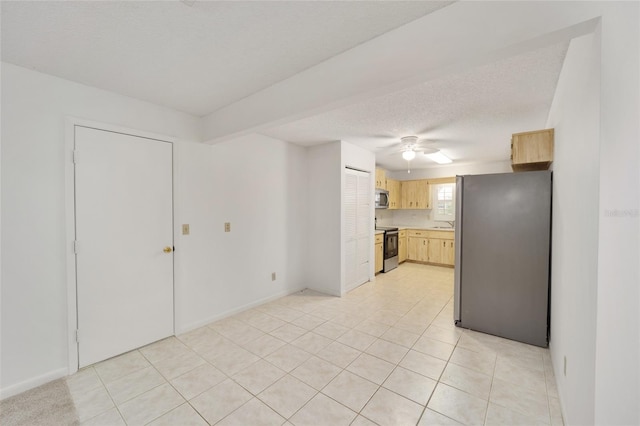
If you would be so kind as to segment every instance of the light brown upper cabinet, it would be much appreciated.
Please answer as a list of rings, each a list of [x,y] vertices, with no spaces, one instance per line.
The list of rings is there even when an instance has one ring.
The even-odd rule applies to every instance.
[[[514,171],[547,170],[553,160],[554,146],[554,129],[546,129],[542,130],[512,134],[511,145],[511,153],[512,167]]]
[[[375,187],[381,189],[387,189],[386,176],[386,172],[384,169],[376,168],[375,173]]]
[[[420,180],[402,181],[401,186],[402,191],[401,200],[403,209],[431,209],[431,201],[430,186],[427,180]]]
[[[392,179],[386,179],[386,188],[389,192],[389,209],[399,209],[402,207],[401,202],[401,185],[400,181]]]

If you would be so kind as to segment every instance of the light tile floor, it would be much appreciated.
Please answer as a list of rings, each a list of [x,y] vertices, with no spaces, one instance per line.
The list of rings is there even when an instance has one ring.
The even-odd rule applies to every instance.
[[[172,337],[84,369],[66,380],[79,423],[85,425],[313,425],[429,425],[470,424],[503,425],[563,424],[548,350],[458,328],[453,325],[453,273],[452,269],[404,263],[398,269],[378,276],[375,282],[363,285],[342,298],[330,297],[307,290],[260,306],[179,336]]]

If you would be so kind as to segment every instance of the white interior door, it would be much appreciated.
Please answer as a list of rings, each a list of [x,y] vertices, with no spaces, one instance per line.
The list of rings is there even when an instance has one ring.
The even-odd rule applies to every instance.
[[[173,334],[173,288],[172,143],[118,133],[75,126],[76,163],[75,168],[76,266],[78,322],[78,351],[80,368],[158,340]]]
[[[369,173],[349,169],[345,169],[344,207],[345,211],[345,251],[346,291],[350,290],[369,280],[369,262],[372,231],[370,226],[371,222],[370,212],[371,194]]]

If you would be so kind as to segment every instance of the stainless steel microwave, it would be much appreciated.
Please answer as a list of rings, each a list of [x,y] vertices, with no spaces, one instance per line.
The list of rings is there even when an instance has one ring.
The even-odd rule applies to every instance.
[[[381,189],[376,189],[375,192],[375,208],[378,209],[385,209],[389,208],[389,193],[387,190]]]

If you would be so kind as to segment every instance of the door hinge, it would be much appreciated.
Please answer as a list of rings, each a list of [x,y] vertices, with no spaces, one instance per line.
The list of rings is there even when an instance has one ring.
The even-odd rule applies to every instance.
[[[73,163],[76,164],[78,163],[78,152],[77,150],[73,150]]]
[[[79,329],[77,329],[75,333],[76,342],[78,343],[80,342]]]
[[[73,246],[74,254],[78,254],[78,241],[76,240],[74,240]]]

